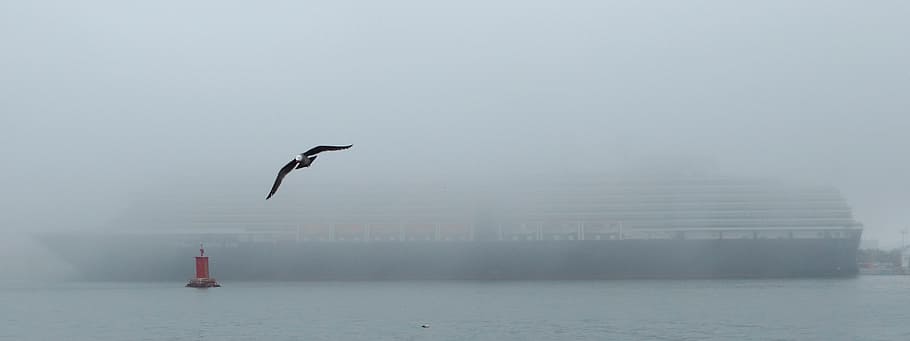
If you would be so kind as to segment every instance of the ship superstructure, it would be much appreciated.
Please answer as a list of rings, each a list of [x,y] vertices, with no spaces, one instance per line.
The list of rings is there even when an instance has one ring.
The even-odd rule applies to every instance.
[[[136,251],[139,243],[186,250],[204,241],[221,262],[245,263],[252,258],[280,254],[283,262],[300,259],[302,265],[282,267],[299,272],[278,274],[219,271],[223,278],[277,277],[290,279],[375,278],[584,278],[764,276],[819,275],[850,275],[856,273],[855,255],[862,229],[843,196],[835,188],[794,185],[771,181],[723,177],[624,178],[575,177],[545,182],[510,182],[494,188],[444,188],[420,185],[356,188],[326,193],[318,202],[286,195],[278,205],[246,207],[223,200],[183,206],[171,212],[161,212],[156,228],[119,229],[113,238],[132,239]],[[329,272],[310,260],[321,259],[325,266],[343,270]],[[417,269],[449,269],[445,271],[404,271],[405,265]],[[269,259],[259,259],[260,264],[275,263]]]

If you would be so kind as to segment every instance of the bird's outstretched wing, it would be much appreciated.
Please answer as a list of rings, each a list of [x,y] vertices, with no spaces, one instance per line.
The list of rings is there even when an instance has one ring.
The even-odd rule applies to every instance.
[[[349,145],[345,146],[320,146],[314,147],[304,153],[305,156],[310,156],[315,155],[322,152],[327,151],[341,150],[350,148],[353,145]]]
[[[280,169],[273,185],[269,194],[266,199],[267,200],[276,192],[282,181],[285,176],[292,170],[296,167],[298,161],[292,160]]]

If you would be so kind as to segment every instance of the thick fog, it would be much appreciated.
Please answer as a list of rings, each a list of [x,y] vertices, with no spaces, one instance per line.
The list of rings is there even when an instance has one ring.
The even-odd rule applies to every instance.
[[[440,187],[461,182],[492,184],[504,178],[657,166],[721,174],[785,178],[837,186],[854,208],[855,218],[865,224],[864,238],[881,240],[883,245],[896,248],[900,230],[910,225],[910,160],[907,156],[910,98],[910,4],[903,1],[764,1],[751,3],[723,1],[254,1],[34,1],[5,1],[0,6],[0,150],[2,154],[0,231],[4,231],[4,253],[19,253],[23,232],[63,229],[91,229],[114,222],[133,203],[144,198],[230,198],[241,205],[268,207],[265,197],[278,169],[295,155],[316,144],[355,144],[351,150],[323,154],[312,168],[288,177],[279,193],[311,190],[310,197],[320,196],[313,183],[391,183],[415,178]]]

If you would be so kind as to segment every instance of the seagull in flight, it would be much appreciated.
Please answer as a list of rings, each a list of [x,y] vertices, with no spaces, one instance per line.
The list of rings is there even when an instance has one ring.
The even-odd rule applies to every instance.
[[[342,146],[327,146],[323,145],[314,147],[307,151],[298,155],[279,170],[277,177],[266,199],[267,201],[276,192],[282,181],[285,176],[294,169],[298,169],[308,167],[313,163],[317,156],[316,154],[326,151],[331,151],[347,149],[353,146],[352,145]]]

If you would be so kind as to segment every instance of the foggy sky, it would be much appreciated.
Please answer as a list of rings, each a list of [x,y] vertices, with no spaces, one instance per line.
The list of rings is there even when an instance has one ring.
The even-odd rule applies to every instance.
[[[0,231],[30,231],[70,227],[91,228],[108,222],[133,200],[177,180],[190,184],[169,195],[181,197],[238,185],[250,191],[238,201],[260,206],[279,166],[315,144],[355,144],[351,150],[323,155],[305,176],[287,180],[284,186],[319,181],[368,183],[418,177],[430,181],[496,181],[504,176],[549,172],[559,174],[653,164],[679,164],[721,174],[782,177],[834,185],[841,189],[865,228],[864,238],[900,241],[899,229],[910,226],[910,164],[906,152],[910,127],[910,3],[903,1],[465,1],[443,2],[413,1],[35,1],[0,1],[0,187]]]

